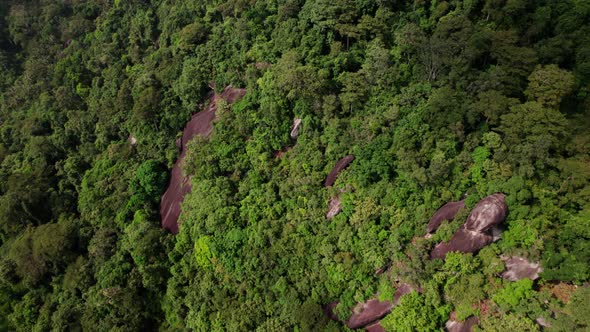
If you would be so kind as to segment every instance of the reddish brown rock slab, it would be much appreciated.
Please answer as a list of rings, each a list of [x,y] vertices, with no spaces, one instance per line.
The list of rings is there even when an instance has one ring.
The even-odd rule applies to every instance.
[[[493,236],[486,234],[461,228],[456,232],[448,243],[440,242],[442,243],[437,244],[431,253],[431,258],[436,258],[445,259],[447,252],[456,251],[466,253],[473,253],[493,242]]]
[[[497,225],[503,222],[507,216],[508,210],[505,199],[505,195],[501,193],[496,193],[479,201],[472,210],[464,225],[465,228],[473,231],[484,232]]]
[[[338,301],[334,301],[329,303],[324,306],[323,307],[324,314],[329,318],[336,321],[340,321],[338,317],[335,313],[334,309],[335,309],[339,302]]]
[[[191,191],[190,180],[182,175],[181,164],[186,154],[186,147],[188,142],[198,135],[208,137],[212,131],[212,125],[217,107],[217,101],[221,98],[231,103],[244,96],[247,90],[243,89],[239,89],[229,86],[224,89],[221,95],[211,95],[209,106],[204,110],[193,115],[183,131],[179,144],[181,148],[181,152],[172,169],[169,183],[167,188],[161,198],[160,209],[161,223],[162,227],[174,234],[178,234],[178,220],[181,210],[181,204],[186,194]]]
[[[426,229],[427,233],[432,233],[436,231],[440,226],[444,220],[449,220],[447,221],[453,220],[459,211],[465,207],[465,200],[460,201],[452,202],[447,203],[437,210],[430,220],[428,224]]]
[[[447,332],[472,332],[475,326],[479,324],[479,320],[476,316],[472,316],[468,318],[463,322],[457,321],[453,312],[451,315],[451,319],[448,320],[445,325]]]
[[[382,318],[391,312],[393,305],[391,302],[387,301],[381,302],[376,299],[371,299],[365,302],[357,304],[353,309],[353,313],[349,319],[346,323],[349,328],[354,329],[358,328],[363,327],[373,322]]]
[[[331,198],[328,203],[328,211],[326,215],[326,219],[331,219],[339,213],[341,212],[342,208],[340,195],[338,195],[338,196]]]
[[[399,305],[401,298],[405,295],[410,293],[415,290],[412,286],[406,283],[401,283],[396,290],[394,294],[394,305]]]
[[[348,166],[355,158],[353,155],[347,155],[338,161],[326,179],[324,185],[325,187],[329,187],[333,185],[338,176],[340,172]]]
[[[386,332],[384,328],[381,325],[379,320],[378,322],[376,322],[366,326],[365,329],[368,332]]]
[[[506,268],[502,275],[503,278],[512,281],[517,281],[526,278],[533,280],[539,279],[539,273],[543,271],[539,263],[533,263],[522,257],[501,257],[505,264]]]
[[[364,327],[379,320],[391,312],[393,305],[391,302],[387,301],[381,302],[376,299],[371,299],[365,302],[357,304],[352,310],[352,313],[348,320],[344,322],[350,329],[355,329]],[[326,316],[337,321],[341,321],[335,313],[334,310],[338,304],[337,300],[324,306],[323,310]]]

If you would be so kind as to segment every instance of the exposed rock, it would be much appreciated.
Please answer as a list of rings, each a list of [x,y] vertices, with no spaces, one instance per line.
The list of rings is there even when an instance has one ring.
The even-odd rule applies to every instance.
[[[440,243],[436,245],[431,254],[431,258],[439,258],[444,259],[447,253],[453,251],[457,251],[466,253],[470,252],[472,253],[477,251],[487,245],[493,242],[493,236],[486,234],[461,228],[456,232],[448,243]]]
[[[272,65],[271,63],[265,62],[256,62],[254,65],[256,69],[266,69],[271,67]]]
[[[352,310],[352,313],[348,320],[344,322],[349,328],[354,329],[363,327],[375,322],[390,313],[393,307],[392,303],[388,301],[381,302],[377,299],[371,299],[366,302],[357,304]],[[340,321],[334,311],[335,307],[339,304],[335,301],[326,305],[323,309],[326,316],[333,320]]]
[[[292,128],[290,134],[291,138],[296,139],[298,137],[302,119],[298,118],[294,118]]]
[[[349,328],[353,329],[362,327],[382,318],[386,315],[392,311],[393,305],[391,302],[387,301],[381,302],[376,299],[370,299],[364,303],[360,303],[356,305],[353,309],[353,313],[349,319],[346,323]]]
[[[324,314],[329,318],[336,321],[340,321],[338,317],[335,313],[334,310],[338,304],[338,301],[334,301],[327,304],[323,307]]]
[[[539,273],[543,271],[539,263],[533,263],[522,257],[501,257],[504,262],[505,262],[506,268],[502,275],[503,278],[512,281],[517,281],[526,278],[533,280],[539,279]]]
[[[338,196],[331,198],[328,204],[328,211],[326,215],[326,219],[331,219],[335,216],[342,210],[340,194]]]
[[[496,193],[479,201],[472,210],[464,226],[467,229],[480,232],[484,232],[490,229],[490,228],[503,222],[506,217],[508,209],[505,200],[505,195],[501,193]]]
[[[495,225],[489,230],[489,234],[493,237],[493,240],[494,242],[499,240],[503,231],[503,228],[500,226],[502,225]]]
[[[479,323],[479,319],[475,316],[468,317],[464,322],[457,321],[455,316],[455,312],[452,312],[450,319],[446,322],[445,326],[448,332],[472,332],[474,327]]]
[[[131,146],[134,147],[137,145],[137,141],[136,137],[132,136],[134,135],[129,135],[128,140]]]
[[[538,317],[535,321],[537,324],[543,327],[551,327],[551,324],[543,317]]]
[[[385,332],[385,329],[381,326],[380,321],[378,321],[376,322],[366,326],[365,328],[367,332]]]
[[[441,243],[437,244],[431,253],[431,258],[439,258],[444,259],[447,253],[451,251],[468,252],[475,252],[499,238],[500,229],[499,224],[503,222],[506,217],[508,211],[505,199],[505,195],[501,193],[496,193],[479,201],[471,212],[465,224],[456,232],[448,243]]]
[[[406,283],[401,283],[396,290],[394,294],[394,305],[399,305],[400,302],[402,297],[403,296],[410,293],[415,290],[412,286]]]
[[[437,210],[430,220],[428,224],[426,229],[427,233],[432,233],[436,231],[440,226],[444,220],[449,220],[447,221],[453,220],[459,211],[464,208],[465,204],[464,200],[453,202],[447,203]]]
[[[193,115],[183,131],[183,134],[180,140],[181,152],[171,171],[170,180],[167,189],[161,198],[160,206],[161,226],[174,234],[178,233],[178,225],[177,221],[181,211],[181,203],[186,193],[190,192],[191,187],[189,178],[183,176],[180,165],[186,154],[186,144],[197,135],[208,137],[212,131],[212,125],[217,107],[217,101],[222,97],[226,102],[231,103],[244,96],[246,90],[233,88],[228,85],[221,95],[211,94],[209,106],[204,110]]]
[[[326,179],[324,185],[325,187],[329,187],[333,185],[337,177],[341,171],[345,168],[353,161],[355,157],[352,155],[347,155],[338,161]]]

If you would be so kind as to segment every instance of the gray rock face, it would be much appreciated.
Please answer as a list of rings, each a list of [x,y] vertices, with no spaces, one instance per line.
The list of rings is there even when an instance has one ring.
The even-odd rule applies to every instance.
[[[292,129],[290,133],[291,138],[295,139],[298,137],[302,119],[298,118],[295,118],[293,121]]]
[[[504,221],[506,217],[508,209],[505,200],[505,195],[501,193],[496,193],[479,201],[472,210],[464,226],[467,229],[480,232],[484,232]]]
[[[328,211],[326,215],[326,219],[331,219],[335,216],[342,210],[340,194],[338,196],[331,198],[329,202],[328,203]]]
[[[128,140],[131,146],[134,147],[137,145],[137,141],[136,137],[132,136],[134,135],[129,135]]]
[[[474,326],[475,326],[479,323],[479,319],[477,317],[473,316],[468,318],[463,322],[458,321],[453,319],[453,317],[446,322],[445,326],[447,331],[450,332],[471,332],[474,330]],[[453,316],[453,314],[450,315]]]
[[[539,263],[533,263],[522,257],[501,257],[504,262],[505,262],[506,268],[502,275],[503,278],[512,281],[517,281],[526,278],[533,280],[539,279],[539,273],[543,271]]]
[[[456,215],[460,210],[464,208],[465,204],[464,200],[459,201],[447,203],[437,210],[430,220],[428,224],[426,229],[427,233],[432,233],[436,231],[440,226],[444,220],[453,220]]]
[[[453,251],[457,251],[466,253],[471,252],[475,252],[487,245],[493,242],[493,236],[486,234],[461,228],[456,232],[448,243],[440,243],[436,245],[431,254],[431,258],[439,258],[444,259],[447,253]]]

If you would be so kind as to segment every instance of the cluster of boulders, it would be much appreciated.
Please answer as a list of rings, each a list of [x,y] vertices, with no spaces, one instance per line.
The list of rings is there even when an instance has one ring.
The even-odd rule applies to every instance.
[[[464,224],[453,236],[449,242],[442,242],[436,245],[431,254],[431,258],[439,258],[444,259],[447,253],[452,251],[467,252],[476,252],[494,241],[494,233],[493,228],[498,226],[505,220],[508,210],[505,199],[505,195],[501,193],[496,193],[479,201],[475,206]],[[435,213],[436,220],[431,220],[427,228],[433,233],[439,226],[443,219],[438,216],[448,217],[456,215],[461,208],[461,202],[453,202],[458,204],[449,205],[449,203]]]
[[[431,258],[445,258],[447,253],[453,251],[472,253],[497,240],[501,231],[500,226],[507,217],[508,209],[505,195],[501,193],[495,193],[479,201],[471,211],[464,224],[456,231],[448,242],[442,242],[437,244],[431,253]],[[343,322],[351,329],[364,328],[370,332],[380,332],[384,331],[379,321],[388,314],[399,303],[402,296],[416,289],[408,284],[403,283],[398,285],[393,301],[379,301],[376,297],[358,304],[352,309],[352,313],[348,320]],[[536,280],[542,270],[540,264],[529,262],[526,258],[515,256],[511,257],[500,256],[505,265],[505,269],[501,275],[504,279],[515,281],[525,278]],[[453,220],[465,207],[465,201],[461,200],[448,203],[439,208],[429,221],[426,230],[430,237],[438,229],[445,220]],[[446,323],[446,330],[452,332],[471,332],[479,322],[478,317],[474,316],[468,318],[464,321],[459,321],[453,311]],[[338,162],[326,180],[325,185],[331,186],[341,170],[345,168],[355,157],[347,155]],[[328,212],[325,216],[329,219],[335,216],[341,210],[340,193],[328,201]],[[332,302],[323,309],[330,318],[338,320],[333,310],[339,302]]]

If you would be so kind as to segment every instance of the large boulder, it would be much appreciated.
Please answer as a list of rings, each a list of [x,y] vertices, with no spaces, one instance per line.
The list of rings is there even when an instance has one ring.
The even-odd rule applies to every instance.
[[[295,118],[293,121],[292,130],[291,128],[290,137],[293,139],[297,139],[297,137],[298,137],[302,119],[298,118]]]
[[[364,327],[369,331],[382,331],[382,328],[378,321],[391,312],[394,306],[399,304],[401,297],[415,290],[411,285],[402,282],[397,288],[394,294],[394,299],[393,303],[389,301],[380,301],[376,298],[370,299],[363,303],[359,303],[352,309],[352,313],[348,320],[344,322],[349,328],[354,329]],[[340,321],[334,311],[335,308],[338,304],[337,300],[324,306],[323,310],[326,316],[333,320]]]
[[[379,320],[391,312],[393,305],[391,302],[387,301],[382,302],[375,298],[362,303],[358,303],[352,310],[352,313],[348,320],[344,322],[349,328],[354,329],[364,327]],[[324,312],[326,316],[333,320],[340,321],[334,310],[339,303],[335,301],[328,304],[324,307]]]
[[[416,289],[409,284],[405,283],[401,283],[396,290],[394,294],[394,305],[399,305],[401,298],[405,295],[410,293]]]
[[[329,187],[333,185],[337,177],[341,171],[345,168],[353,161],[355,157],[352,155],[347,155],[338,161],[326,179],[324,185],[325,187]]]
[[[517,281],[526,278],[533,280],[539,279],[539,273],[543,271],[539,263],[533,263],[522,257],[514,257],[500,257],[504,262],[506,267],[504,272],[502,274],[502,278],[512,281]]]
[[[161,223],[162,227],[174,234],[178,233],[178,219],[181,212],[181,203],[186,195],[191,189],[190,179],[182,175],[181,164],[186,154],[186,145],[196,136],[208,137],[211,133],[213,128],[213,122],[217,108],[217,102],[220,98],[229,103],[231,103],[244,96],[247,90],[243,89],[239,89],[229,86],[224,89],[221,95],[211,94],[209,106],[204,110],[193,115],[183,131],[182,137],[176,143],[181,147],[181,154],[173,166],[168,186],[161,198],[160,209]]]
[[[473,231],[484,232],[503,222],[506,217],[508,209],[506,203],[504,194],[500,193],[496,193],[479,201],[472,210],[464,226],[465,228]]]
[[[449,220],[447,221],[453,220],[459,211],[465,207],[465,200],[460,201],[452,202],[447,203],[437,210],[430,220],[428,224],[426,229],[427,233],[432,233],[436,231],[440,226],[444,220]]]
[[[437,244],[431,253],[431,258],[439,258],[444,259],[447,253],[452,251],[467,252],[475,252],[499,238],[499,225],[503,222],[506,217],[508,210],[505,200],[505,195],[501,193],[496,193],[479,201],[474,207],[465,223],[453,236],[449,242]]]
[[[446,322],[445,327],[448,332],[472,332],[475,326],[479,324],[479,320],[476,316],[472,316],[468,318],[463,322],[457,320],[455,312],[452,312],[450,319]]]
[[[378,321],[376,322],[366,326],[365,329],[368,332],[385,332],[385,329],[381,326],[380,321]]]
[[[349,328],[353,329],[363,327],[382,318],[391,312],[393,305],[391,302],[387,301],[381,302],[376,299],[371,299],[365,302],[357,304],[353,309],[353,313],[349,319],[346,323]]]
[[[493,237],[487,234],[462,228],[461,227],[453,236],[449,242],[445,243],[440,243],[436,245],[431,254],[431,258],[439,258],[444,259],[447,253],[453,251],[457,251],[465,253],[472,253],[477,251],[489,244],[493,242]]]
[[[326,219],[331,219],[339,213],[342,209],[341,200],[340,195],[337,195],[337,196],[330,199],[328,203],[328,211],[326,215]]]

